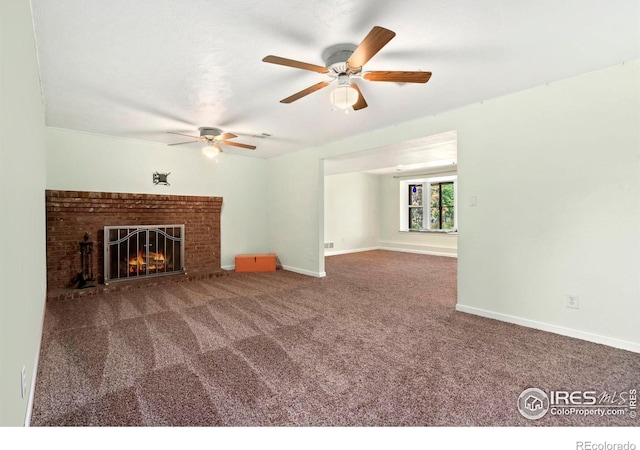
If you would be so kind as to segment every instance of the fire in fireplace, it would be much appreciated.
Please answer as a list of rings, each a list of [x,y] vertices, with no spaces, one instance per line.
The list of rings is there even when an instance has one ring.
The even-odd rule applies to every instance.
[[[154,253],[156,252],[149,252],[145,255],[141,250],[135,257],[129,259],[129,273],[137,273],[148,270],[154,271],[159,270],[164,270],[165,266],[165,258],[162,252]]]
[[[159,276],[180,273],[184,273],[183,259],[184,255],[184,225],[153,225],[149,226],[110,226],[104,227],[105,244],[104,261],[105,274],[104,275],[105,283],[135,279],[145,277]]]

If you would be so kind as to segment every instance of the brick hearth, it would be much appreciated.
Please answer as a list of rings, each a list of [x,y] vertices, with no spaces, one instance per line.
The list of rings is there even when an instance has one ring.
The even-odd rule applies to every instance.
[[[123,286],[102,286],[103,278],[104,226],[128,225],[185,224],[185,254],[184,267],[188,275],[172,275],[165,280],[181,281],[212,276],[222,273],[220,266],[220,218],[222,197],[182,196],[119,193],[66,191],[46,190],[47,237],[47,282],[48,298],[57,298],[62,295],[67,296],[94,295],[86,291],[90,290],[97,293],[130,288]],[[79,244],[87,232],[94,243],[93,256],[93,266],[98,287],[78,290],[74,293],[65,292],[74,287],[74,279],[81,270]],[[159,278],[152,281],[139,280],[127,282],[127,286],[139,286],[155,284],[163,281]]]

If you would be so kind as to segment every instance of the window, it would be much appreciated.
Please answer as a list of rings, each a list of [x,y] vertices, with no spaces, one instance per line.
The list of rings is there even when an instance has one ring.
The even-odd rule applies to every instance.
[[[456,196],[457,186],[457,176],[443,177],[400,181],[401,191],[401,210],[400,231],[443,231],[448,232],[457,230]]]
[[[413,230],[419,230],[423,228],[423,221],[424,217],[423,210],[423,184],[409,184],[409,228]]]
[[[455,207],[454,202],[454,187],[453,182],[442,182],[438,183],[430,184],[430,229],[447,230],[455,229],[454,218]]]

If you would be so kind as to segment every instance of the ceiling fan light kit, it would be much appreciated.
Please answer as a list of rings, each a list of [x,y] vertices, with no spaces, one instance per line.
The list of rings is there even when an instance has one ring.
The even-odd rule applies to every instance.
[[[338,75],[338,81],[339,85],[330,93],[330,101],[334,107],[345,111],[352,107],[358,100],[359,96],[359,92],[351,86],[349,76],[345,74]]]
[[[337,108],[342,110],[346,110],[351,107],[357,102],[358,98],[358,92],[349,85],[337,86],[331,93],[330,96],[331,103]]]
[[[202,153],[207,157],[211,159],[212,159],[216,156],[221,152],[221,149],[214,143],[209,143],[204,147],[202,149]]]

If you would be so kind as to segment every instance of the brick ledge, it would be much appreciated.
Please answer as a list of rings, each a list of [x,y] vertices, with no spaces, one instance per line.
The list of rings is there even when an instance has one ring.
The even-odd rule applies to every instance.
[[[117,282],[106,285],[100,284],[94,287],[82,288],[55,289],[47,291],[47,302],[78,298],[91,297],[113,293],[132,290],[173,283],[179,283],[225,276],[229,275],[229,271],[221,269],[221,270],[212,272],[180,274],[136,280]]]

